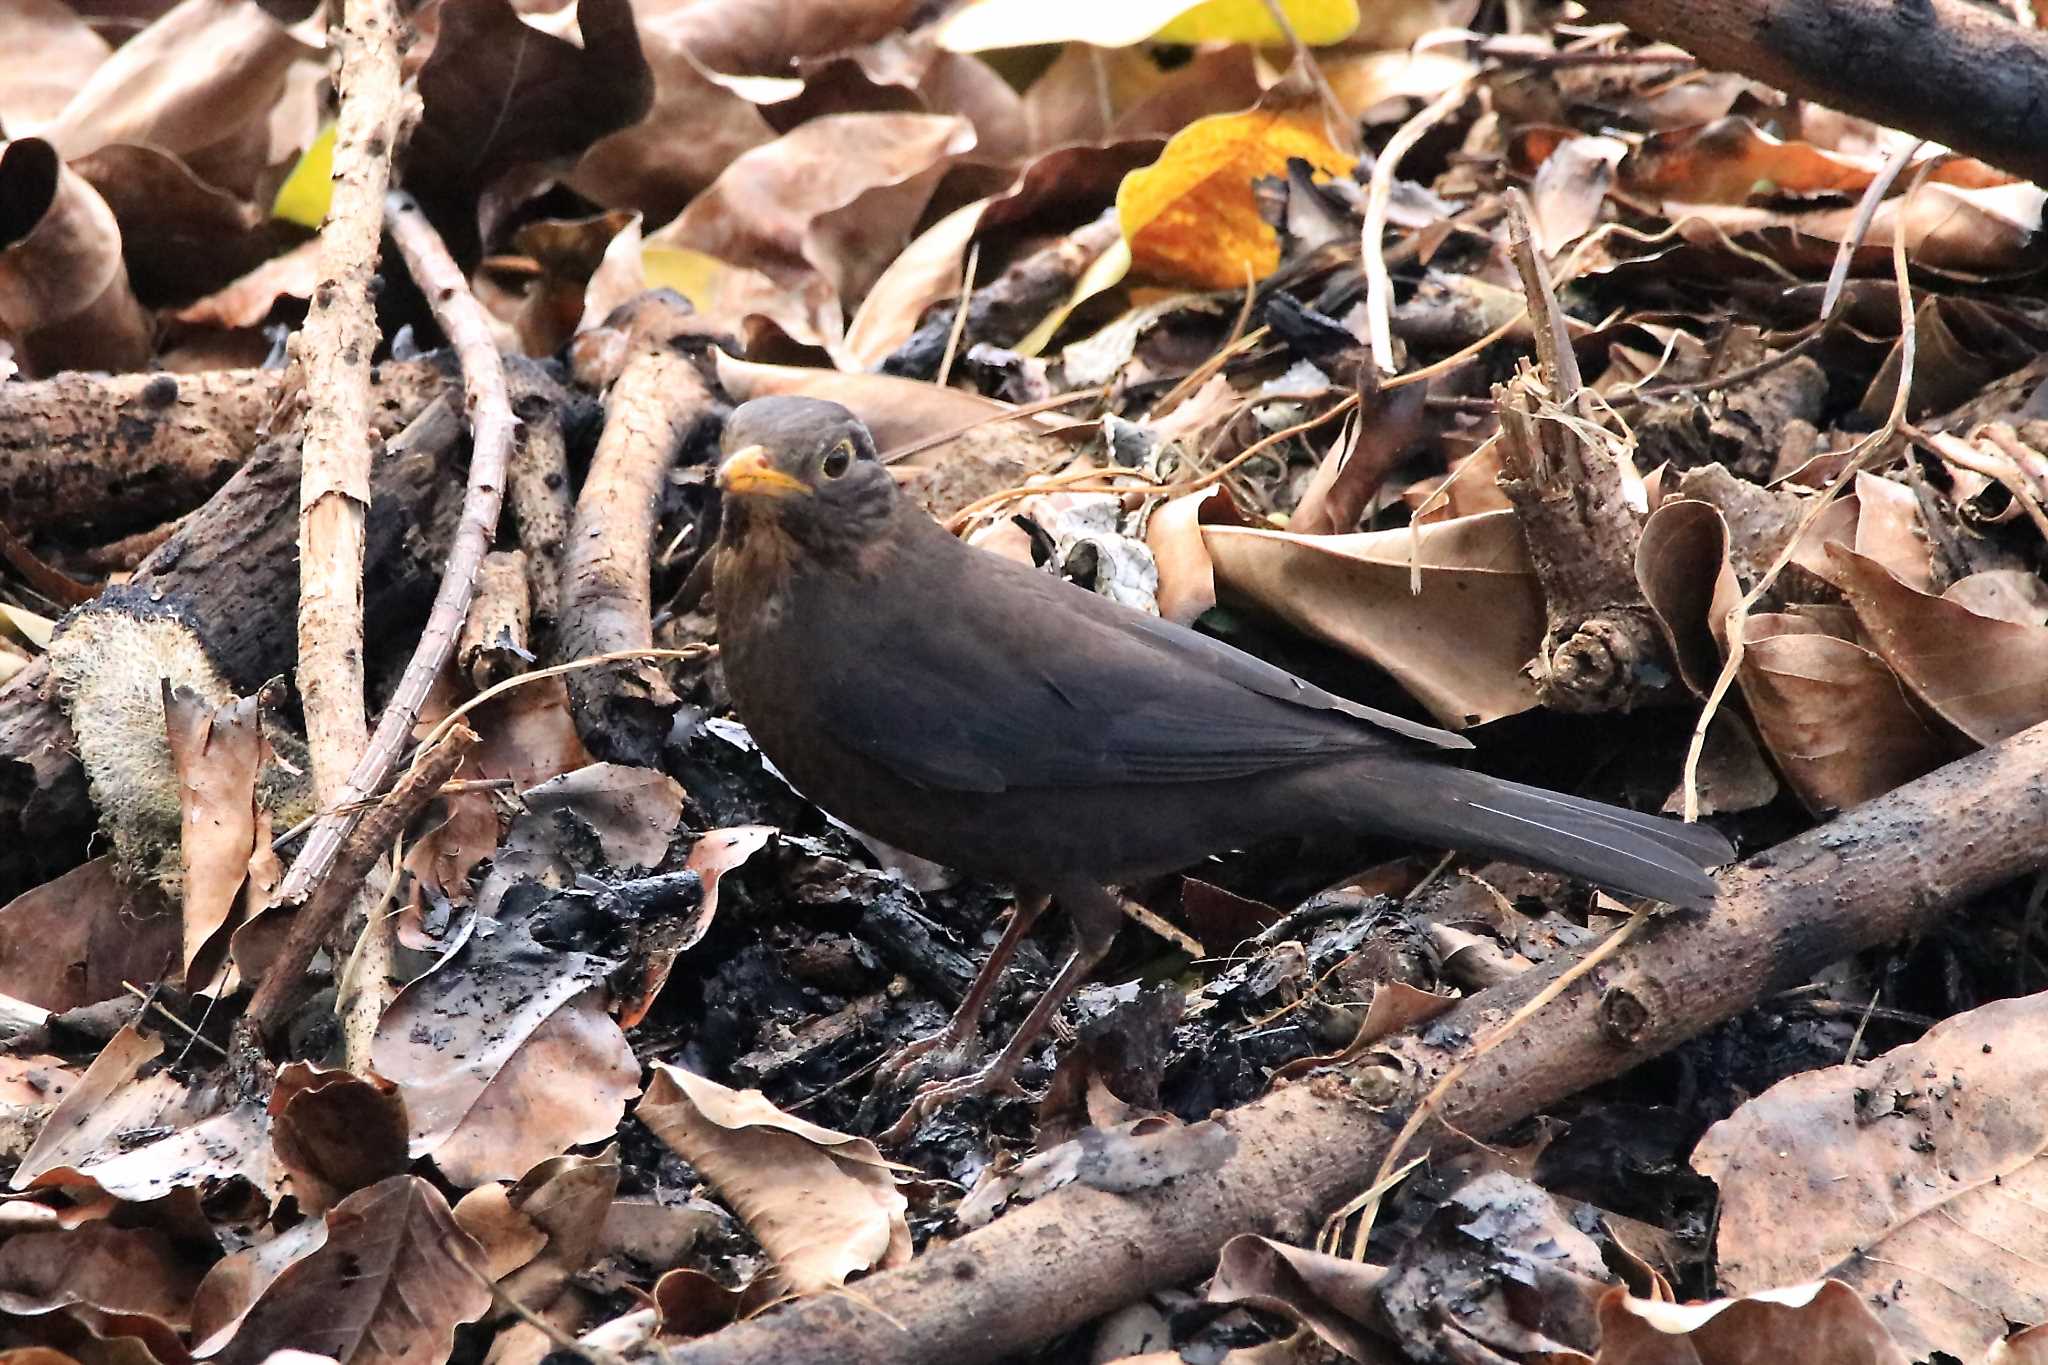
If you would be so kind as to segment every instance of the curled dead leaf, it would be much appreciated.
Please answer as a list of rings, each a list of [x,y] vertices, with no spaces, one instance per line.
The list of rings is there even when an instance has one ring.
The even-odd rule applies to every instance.
[[[1858,1292],[1843,1283],[1832,1280],[1764,1290],[1743,1297],[1684,1304],[1636,1298],[1617,1287],[1600,1304],[1600,1361],[1614,1365],[1695,1365],[1748,1358],[1765,1342],[1774,1356],[1819,1365],[1903,1365],[1909,1358]]]
[[[657,253],[679,249],[760,274],[774,283],[776,296],[755,295],[748,302],[795,339],[816,345],[837,346],[844,334],[844,308],[864,295],[904,246],[948,163],[975,145],[975,131],[964,118],[919,114],[836,114],[811,120],[765,146],[745,152],[671,223],[646,237],[643,252],[652,282],[660,282]],[[712,324],[738,330],[743,318],[707,318]]]
[[[482,1266],[480,1249],[455,1221],[440,1193],[424,1179],[397,1174],[346,1199],[325,1215],[325,1240],[276,1276],[251,1305],[230,1340],[211,1358],[225,1365],[258,1365],[282,1348],[310,1351],[346,1365],[436,1365],[448,1357],[458,1325],[478,1319],[492,1304],[489,1290],[473,1268]]]
[[[1223,1245],[1206,1297],[1211,1303],[1247,1305],[1286,1316],[1307,1329],[1332,1348],[1363,1361],[1385,1353],[1384,1339],[1369,1329],[1378,1319],[1378,1291],[1388,1272],[1383,1268],[1243,1233]]]
[[[5,227],[0,229],[0,336],[12,340],[26,372],[43,374],[69,369],[131,370],[147,363],[152,340],[151,322],[130,288],[118,225],[104,199],[83,179],[63,164],[53,143],[26,137],[0,147],[0,200],[10,205]]]
[[[2048,716],[2048,627],[2021,624],[1981,614],[1959,601],[1914,590],[1876,560],[1835,543],[1827,547],[1834,583],[1845,593],[1874,649],[1922,703],[1979,744],[1992,744]]]
[[[1314,102],[1275,94],[1260,106],[1240,113],[1212,115],[1175,132],[1154,165],[1126,176],[1117,196],[1118,213],[1133,270],[1155,278],[1207,288],[1242,288],[1248,279],[1262,279],[1279,266],[1280,250],[1277,235],[1261,216],[1253,196],[1254,179],[1285,174],[1290,158],[1299,158],[1325,175],[1347,173],[1353,160],[1330,142],[1324,110]]]
[[[1381,667],[1445,724],[1458,729],[1522,712],[1535,704],[1534,687],[1523,670],[1543,638],[1544,608],[1513,512],[1501,511],[1411,528],[1320,537],[1216,524],[1200,528],[1221,599],[1245,603]]]
[[[740,1216],[773,1259],[790,1292],[802,1295],[837,1287],[854,1274],[906,1263],[911,1252],[906,1199],[896,1188],[895,1163],[884,1160],[870,1141],[830,1130],[783,1113],[757,1091],[734,1091],[674,1065],[655,1063],[654,1078],[635,1113],[664,1142],[693,1164]]]
[[[693,844],[684,868],[700,878],[700,900],[688,916],[664,916],[648,927],[648,939],[642,944],[639,979],[632,995],[617,1004],[620,1027],[630,1029],[643,1019],[666,982],[677,957],[701,940],[712,924],[716,914],[719,882],[724,874],[738,868],[759,851],[776,832],[773,826],[751,825],[705,832]]]

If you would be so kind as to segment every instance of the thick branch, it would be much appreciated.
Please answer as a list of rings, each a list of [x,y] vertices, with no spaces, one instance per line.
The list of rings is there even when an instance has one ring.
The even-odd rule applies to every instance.
[[[605,425],[578,501],[562,568],[562,605],[555,652],[563,660],[648,647],[652,644],[652,542],[667,472],[686,438],[714,409],[711,393],[691,360],[652,339],[625,367],[609,392]],[[655,663],[639,660],[576,672],[568,678],[577,727],[590,751],[607,760],[648,765],[656,763],[679,701]]]
[[[0,504],[12,528],[26,536],[59,531],[69,541],[143,530],[202,504],[257,447],[286,377],[284,370],[232,369],[191,374],[66,372],[45,380],[0,384]],[[386,440],[419,413],[445,386],[444,356],[380,364],[371,373],[371,431]]]
[[[898,1269],[861,1281],[858,1295],[819,1296],[729,1328],[668,1355],[678,1365],[797,1365],[801,1362],[943,1362],[999,1358],[1069,1330],[1149,1290],[1207,1273],[1227,1238],[1248,1230],[1301,1239],[1324,1212],[1365,1187],[1412,1105],[1469,1049],[1572,964],[1567,961],[1473,996],[1429,1026],[1428,1038],[1463,1041],[1435,1047],[1413,1033],[1394,1038],[1363,1066],[1309,1076],[1227,1116],[1238,1150],[1220,1168],[1138,1195],[1117,1195],[1074,1184]],[[1573,984],[1450,1090],[1445,1117],[1461,1131],[1481,1137],[1658,1054],[1846,954],[1923,930],[1971,898],[2048,862],[2048,790],[2038,778],[2048,759],[2047,724],[1892,792],[1723,874],[1720,900],[1710,911],[1672,914],[1642,931],[1605,966]]]
[[[1592,17],[1625,23],[1645,36],[1676,43],[1706,63],[1766,82],[1791,93],[1935,140],[2032,180],[2048,183],[2048,141],[2040,136],[2048,100],[2048,32],[2018,26],[1990,7],[1959,0],[1585,0]]]

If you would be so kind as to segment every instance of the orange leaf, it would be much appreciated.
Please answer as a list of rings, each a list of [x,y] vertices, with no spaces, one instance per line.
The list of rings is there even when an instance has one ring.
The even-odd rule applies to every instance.
[[[1299,157],[1327,175],[1348,172],[1353,159],[1335,148],[1325,134],[1323,112],[1313,105],[1295,108],[1257,109],[1202,118],[1172,137],[1155,164],[1125,176],[1116,198],[1120,223],[1131,252],[1134,270],[1153,277],[1208,288],[1243,287],[1247,277],[1262,278],[1279,266],[1277,234],[1260,217],[1253,198],[1254,179],[1285,174],[1288,158]]]

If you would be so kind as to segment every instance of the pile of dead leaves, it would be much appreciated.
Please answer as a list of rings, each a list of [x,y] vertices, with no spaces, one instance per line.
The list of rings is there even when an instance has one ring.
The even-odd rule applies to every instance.
[[[834,398],[864,418],[917,497],[975,543],[1255,650],[1340,691],[1474,734],[1481,764],[1527,781],[1710,819],[1755,852],[2048,718],[2048,299],[2040,287],[2041,187],[1571,16],[1507,34],[1497,5],[859,0],[434,0],[404,17],[405,132],[389,153],[491,316],[524,432],[468,629],[413,732],[481,736],[452,783],[385,849],[270,1040],[287,1059],[252,1083],[230,1040],[291,932],[276,891],[313,811],[295,694],[297,427],[311,404],[293,334],[320,307],[336,105],[327,16],[258,0],[17,0],[0,13],[0,883],[1,1346],[42,1362],[262,1361],[285,1350],[356,1364],[628,1358],[858,1279],[1069,1183],[1130,1192],[1220,1165],[1235,1141],[1213,1113],[1342,1067],[1461,996],[1587,952],[1631,912],[1551,877],[1409,851],[1247,849],[1130,894],[1173,925],[1135,929],[1027,1075],[1045,1098],[965,1105],[885,1156],[865,1071],[956,1004],[1008,900],[831,823],[762,763],[701,654],[606,682],[576,661],[608,637],[575,537],[632,536],[631,638],[687,654],[713,636],[701,593],[718,511],[707,468],[729,406],[773,392]],[[2048,1360],[2043,1115],[2040,884],[1986,896],[1963,928],[1839,963],[1653,1066],[1407,1177],[1367,1230],[1334,1226],[1316,1248],[1241,1235],[1197,1284],[1132,1282],[1128,1309],[1069,1332],[1045,1359],[1667,1361]],[[384,703],[425,617],[462,494],[461,388],[416,287],[386,252],[363,580],[371,701]],[[688,375],[642,458],[647,524],[600,516],[646,423],[633,375]],[[1031,944],[991,1012],[1013,1024],[1050,972]],[[1359,1192],[1305,1190],[1296,1223]]]

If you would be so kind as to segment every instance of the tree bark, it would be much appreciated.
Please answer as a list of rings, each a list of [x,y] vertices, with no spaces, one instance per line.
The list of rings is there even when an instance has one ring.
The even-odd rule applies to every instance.
[[[1223,1242],[1243,1231],[1302,1241],[1323,1213],[1364,1188],[1411,1109],[1444,1073],[1572,963],[1568,960],[1469,998],[1426,1028],[1388,1040],[1358,1065],[1312,1074],[1224,1117],[1238,1148],[1220,1168],[1141,1193],[1119,1195],[1072,1184],[969,1235],[929,1250],[909,1266],[863,1279],[852,1294],[807,1298],[668,1352],[673,1365],[899,1362],[905,1365],[999,1358],[1072,1329],[1150,1290],[1208,1273]],[[1481,1137],[1662,1052],[1849,953],[1922,930],[1973,897],[2048,863],[2048,723],[1894,791],[1724,873],[1719,902],[1709,911],[1672,913],[1645,927],[1610,961],[1574,983],[1449,1090],[1442,1116],[1461,1131]]]

